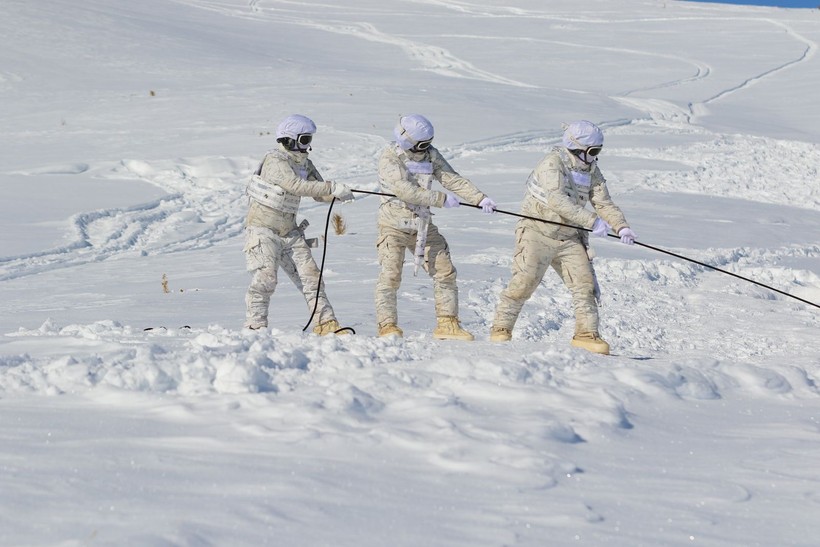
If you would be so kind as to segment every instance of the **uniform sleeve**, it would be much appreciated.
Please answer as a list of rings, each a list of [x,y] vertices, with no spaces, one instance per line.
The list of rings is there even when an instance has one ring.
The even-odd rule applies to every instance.
[[[441,183],[443,187],[459,196],[466,202],[475,205],[479,204],[486,195],[479,190],[470,180],[462,176],[454,170],[435,148],[431,148],[431,160],[433,165],[434,175]]]
[[[325,182],[322,176],[311,161],[309,161],[308,181],[312,181],[321,182],[329,185],[330,187],[330,182]],[[328,195],[318,196],[314,196],[313,199],[318,202],[328,203],[333,201],[334,197],[328,191]]]
[[[605,179],[596,165],[592,174],[592,180],[590,192],[590,201],[598,215],[606,221],[613,229],[616,234],[622,229],[628,227],[624,214],[616,204],[612,200],[607,188]]]
[[[397,196],[400,200],[413,205],[442,207],[447,196],[442,192],[424,189],[406,179],[406,170],[397,156],[385,151],[379,159],[379,177],[386,189]]]
[[[300,196],[319,198],[331,195],[330,183],[323,181],[311,162],[308,162],[308,180],[302,179],[295,174],[288,162],[273,155],[267,155],[262,170],[262,178],[268,182],[279,186],[289,193]]]
[[[536,182],[545,190],[548,197],[547,202],[547,207],[557,214],[569,224],[586,228],[591,228],[596,218],[596,214],[577,204],[572,198],[566,185],[562,162],[558,156],[547,156],[535,171]]]

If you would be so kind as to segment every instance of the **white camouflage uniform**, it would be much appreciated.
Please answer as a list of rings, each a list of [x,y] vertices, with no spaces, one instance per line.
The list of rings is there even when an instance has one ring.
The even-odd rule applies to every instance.
[[[585,231],[522,218],[517,224],[515,248],[512,267],[512,277],[508,285],[501,293],[492,328],[513,329],[524,303],[530,298],[551,265],[571,292],[576,321],[575,335],[598,334],[599,319],[594,291],[596,282],[588,253],[588,235]],[[622,211],[613,203],[606,186],[606,182],[595,161],[588,165],[573,154],[565,147],[556,147],[544,157],[529,176],[527,193],[520,212],[525,215],[590,229],[598,217],[609,223],[616,233],[628,226]],[[584,208],[588,202],[592,204],[594,212]]]
[[[317,291],[319,272],[303,233],[296,223],[296,214],[301,197],[312,197],[318,201],[332,201],[332,183],[324,181],[305,152],[292,151],[280,144],[278,148],[270,151],[262,163],[260,187],[269,186],[271,192],[277,193],[281,207],[273,208],[251,198],[246,223],[246,240],[244,249],[248,271],[252,273],[252,279],[246,295],[246,327],[259,328],[267,326],[269,303],[278,281],[277,272],[280,266],[304,296],[309,312],[313,311],[318,291],[318,305],[313,321],[318,325],[335,319],[334,312],[325,294],[324,285]]]
[[[425,188],[426,184],[420,184],[420,174],[429,174],[445,188],[461,197],[466,202],[477,204],[485,197],[470,181],[457,173],[433,146],[418,153],[404,149],[395,142],[391,142],[383,151],[379,160],[379,176],[383,191],[398,196],[394,198],[382,198],[378,216],[378,234],[377,245],[380,268],[375,296],[377,320],[380,327],[398,323],[397,302],[397,293],[402,277],[402,270],[406,249],[414,253],[417,236],[417,217],[413,207],[443,207],[447,196],[444,192]],[[456,270],[452,262],[447,242],[432,221],[429,225],[424,253],[423,268],[434,281],[435,311],[437,317],[458,317],[458,291],[456,281]]]

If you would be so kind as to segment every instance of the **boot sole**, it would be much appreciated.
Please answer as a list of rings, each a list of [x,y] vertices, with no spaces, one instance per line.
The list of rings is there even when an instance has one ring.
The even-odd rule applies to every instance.
[[[582,342],[578,342],[574,340],[570,343],[574,347],[580,348],[593,353],[605,355],[609,355],[609,349],[610,349],[608,345],[604,346],[597,344],[589,344]]]
[[[469,341],[473,341],[475,340],[474,336],[467,337],[463,336],[453,335],[438,335],[434,334],[433,337],[434,339],[443,340],[452,340]]]

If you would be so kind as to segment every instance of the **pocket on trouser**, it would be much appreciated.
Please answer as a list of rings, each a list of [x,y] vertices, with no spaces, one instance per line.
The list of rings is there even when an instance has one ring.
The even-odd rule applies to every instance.
[[[246,258],[246,267],[248,271],[254,271],[265,267],[276,268],[277,258],[277,247],[271,239],[262,236],[254,230],[246,232],[246,237],[245,244],[243,248]]]
[[[246,269],[252,272],[263,268],[271,261],[266,258],[260,243],[256,245],[245,249],[246,263]]]
[[[377,240],[376,243],[376,247],[377,249],[381,249],[382,245],[386,245],[389,237],[388,235],[380,235]]]
[[[427,272],[436,282],[455,286],[456,281],[457,271],[452,261],[447,242],[440,235],[433,240],[432,244],[428,244],[425,249],[425,261],[424,265]]]
[[[517,247],[514,252],[512,264],[514,273],[522,273],[527,271],[527,266],[526,253],[524,247]]]
[[[245,236],[245,241],[243,249],[243,252],[248,252],[252,249],[259,246],[261,243],[261,239],[260,235],[251,229],[247,229]]]
[[[558,268],[556,269],[564,282],[569,288],[575,291],[592,293],[594,288],[594,279],[590,262],[585,250],[582,246],[578,245],[577,252],[567,253],[559,260]]]
[[[537,252],[533,249],[534,243],[526,238],[526,229],[520,227],[516,232],[516,244],[513,257],[513,272],[526,274],[534,276],[539,268],[539,257]]]
[[[377,256],[380,269],[379,279],[391,279],[390,285],[396,285],[401,279],[402,269],[404,262],[404,257],[406,248],[394,237],[388,234],[380,236],[377,242]]]

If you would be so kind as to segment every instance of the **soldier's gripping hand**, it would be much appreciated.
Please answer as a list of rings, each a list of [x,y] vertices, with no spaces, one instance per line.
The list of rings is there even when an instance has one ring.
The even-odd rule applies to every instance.
[[[343,203],[353,202],[355,198],[350,188],[346,184],[337,182],[331,182],[331,194],[336,198]]]
[[[485,196],[478,205],[481,207],[483,212],[488,214],[495,213],[496,209],[496,203],[492,199],[487,196]]]
[[[635,233],[628,227],[623,227],[618,233],[622,243],[630,245],[633,245],[637,237]]]
[[[605,221],[602,218],[598,217],[595,221],[592,228],[592,235],[598,237],[606,237],[611,228],[611,226]]]

